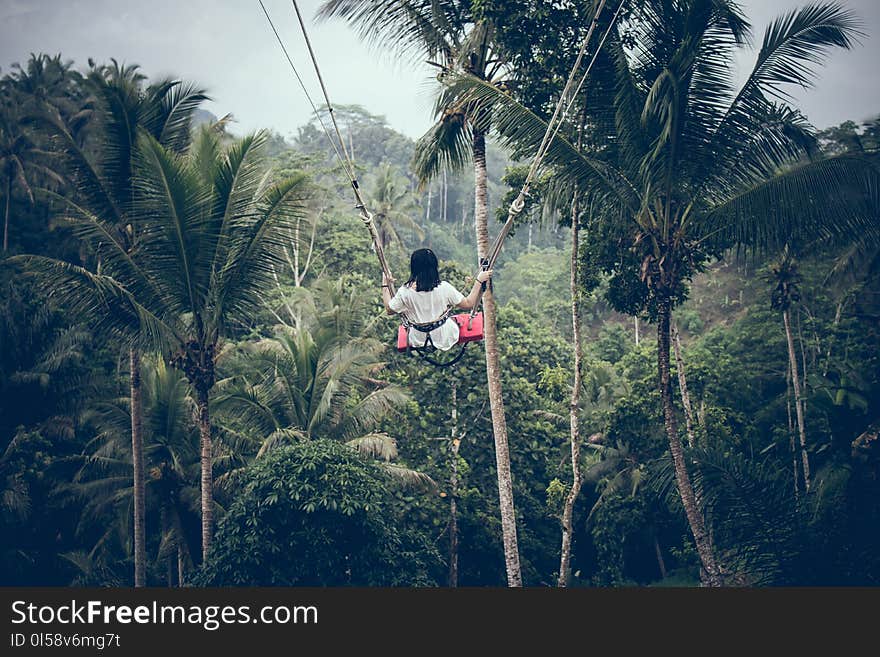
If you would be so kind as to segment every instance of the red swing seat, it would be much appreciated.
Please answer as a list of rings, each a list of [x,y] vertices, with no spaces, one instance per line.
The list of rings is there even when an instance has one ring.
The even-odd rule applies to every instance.
[[[459,324],[459,335],[458,344],[462,345],[471,342],[481,341],[483,338],[483,312],[478,312],[473,317],[468,313],[462,313],[453,316],[449,318]],[[397,350],[404,353],[410,349],[408,342],[408,330],[405,325],[401,325],[398,330],[397,339]]]

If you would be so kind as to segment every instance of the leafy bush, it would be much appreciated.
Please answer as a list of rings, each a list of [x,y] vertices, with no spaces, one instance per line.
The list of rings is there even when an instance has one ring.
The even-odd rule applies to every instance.
[[[427,572],[438,557],[423,537],[399,527],[399,519],[392,517],[386,474],[344,445],[328,441],[316,440],[277,449],[251,465],[244,476],[243,488],[219,527],[208,561],[195,581],[199,585],[365,586],[432,585]]]

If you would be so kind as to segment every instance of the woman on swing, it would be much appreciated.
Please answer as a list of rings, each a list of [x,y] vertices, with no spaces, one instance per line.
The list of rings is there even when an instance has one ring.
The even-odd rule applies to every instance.
[[[466,297],[447,281],[441,281],[438,272],[438,259],[431,249],[418,249],[411,254],[410,279],[391,296],[391,282],[383,275],[382,295],[385,308],[389,315],[402,314],[413,324],[431,324],[443,317],[449,308],[472,309],[478,301],[482,284],[491,278],[493,270],[481,271],[478,275],[470,294]],[[453,348],[459,341],[459,325],[454,321],[445,321],[428,333],[417,330],[409,331],[409,344],[413,347],[424,347],[430,336],[430,341],[437,350],[447,351]]]

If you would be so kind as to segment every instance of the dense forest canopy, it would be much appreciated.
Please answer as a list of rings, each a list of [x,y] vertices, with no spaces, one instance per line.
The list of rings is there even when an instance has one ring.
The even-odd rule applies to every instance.
[[[0,583],[24,585],[287,585],[498,586],[511,582],[510,544],[503,514],[483,344],[476,344],[452,370],[435,369],[393,348],[398,321],[382,312],[379,267],[339,164],[316,118],[289,137],[266,131],[246,136],[201,108],[211,90],[116,63],[70,62],[61,55],[35,54],[0,79],[0,208],[4,208],[0,285]],[[813,5],[774,24],[765,79],[744,90],[731,133],[709,148],[738,99],[722,65],[750,30],[736,3],[650,1],[609,23],[612,7],[602,16],[609,39],[493,271],[498,358],[522,583],[529,585],[880,585],[880,247],[875,189],[880,119],[817,130],[786,101],[783,83],[810,84],[826,54],[852,46],[858,20],[838,5]],[[435,22],[434,42],[412,28],[406,38],[441,68],[436,126],[415,142],[360,105],[334,109],[397,283],[405,281],[411,250],[428,246],[440,256],[442,277],[466,293],[478,262],[474,225],[482,214],[494,236],[521,184],[530,158],[593,15],[593,2],[411,2]],[[322,16],[359,24],[366,33],[401,29],[396,13],[379,20],[361,8],[382,3],[327,1]],[[480,142],[485,136],[485,207],[480,208]],[[677,449],[681,450],[692,495],[684,494]],[[692,95],[676,106],[682,79]]]

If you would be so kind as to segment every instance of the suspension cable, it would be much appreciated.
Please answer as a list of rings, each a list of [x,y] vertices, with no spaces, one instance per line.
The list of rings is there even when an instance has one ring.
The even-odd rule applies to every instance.
[[[593,55],[587,68],[572,94],[571,91],[593,35],[605,6],[607,0],[601,0],[597,8],[587,34],[561,93],[542,140],[529,168],[526,178],[519,193],[508,208],[508,217],[495,239],[485,261],[481,263],[481,270],[492,269],[499,256],[505,240],[512,229],[516,216],[523,210],[532,182],[548,152],[553,141],[559,132],[574,101],[580,92],[596,61],[626,2],[622,0],[603,35],[598,47]],[[486,287],[485,283],[481,288],[478,300],[471,312],[472,317],[476,312]]]
[[[373,216],[368,210],[361,194],[353,162],[347,149],[336,119],[333,107],[301,12],[297,0],[291,0],[317,77],[327,106],[329,115],[334,128],[346,162],[348,176],[357,202],[356,206],[360,213],[362,221],[370,233],[375,251],[386,279],[392,281],[393,277],[387,263],[381,241],[373,221]]]
[[[279,44],[323,131],[330,142],[336,157],[350,182],[356,201],[356,208],[359,212],[361,220],[370,233],[374,249],[386,280],[393,281],[393,277],[387,262],[378,232],[373,221],[373,216],[369,211],[361,194],[354,165],[349,154],[334,114],[334,109],[329,97],[304,21],[296,0],[292,1],[302,33],[308,48],[310,55],[338,141],[334,139],[322,118],[320,112],[310,95],[291,57],[262,0],[258,0],[260,5]]]

